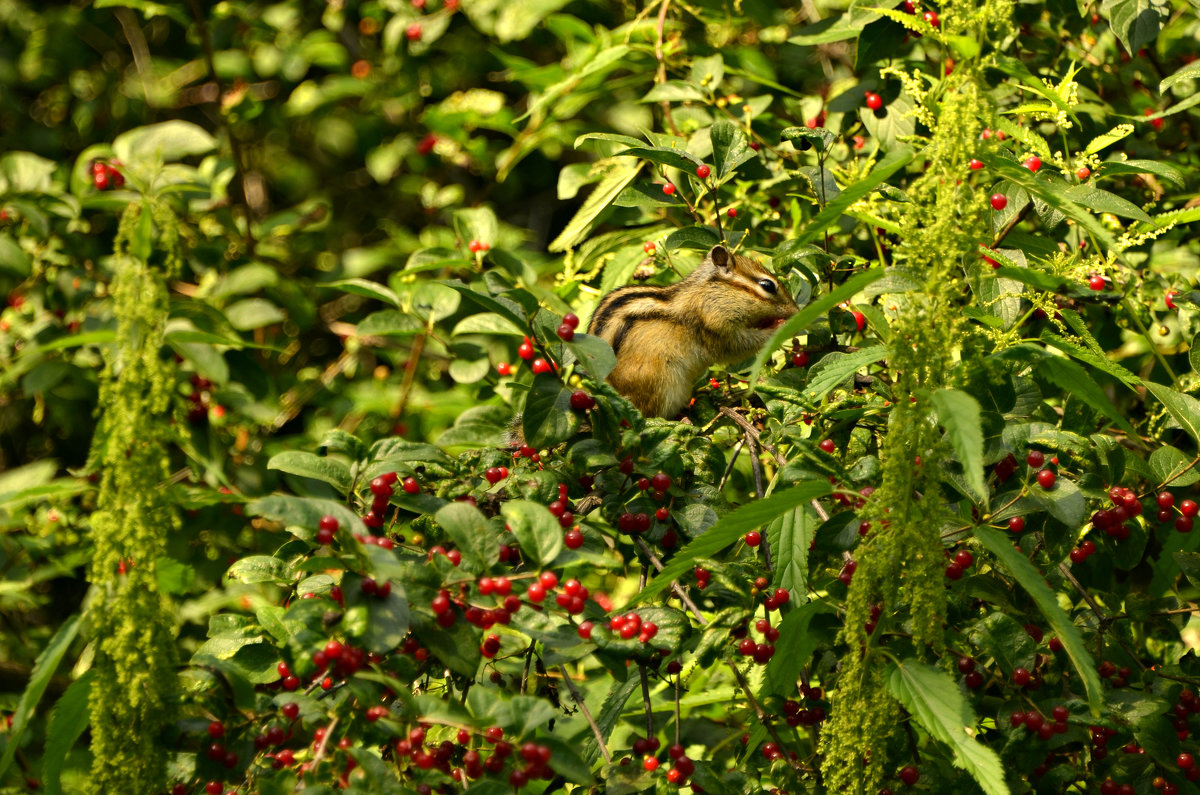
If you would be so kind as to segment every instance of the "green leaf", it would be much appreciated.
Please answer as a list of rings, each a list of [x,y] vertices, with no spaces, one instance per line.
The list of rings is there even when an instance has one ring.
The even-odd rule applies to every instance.
[[[949,746],[954,755],[954,765],[970,774],[983,791],[989,795],[1007,795],[1010,791],[1005,781],[1005,774],[999,757],[995,751],[974,739],[975,719],[955,682],[945,672],[912,659],[894,661],[886,675],[887,687],[892,696],[908,710],[933,738]]]
[[[610,345],[606,340],[593,335],[576,333],[571,343],[566,343],[566,347],[575,355],[577,359],[591,377],[598,382],[604,381],[616,366],[616,357]]]
[[[858,36],[865,26],[881,17],[880,15],[860,6],[853,6],[845,13],[836,17],[829,17],[804,27],[788,39],[789,43],[805,46],[830,43],[852,39]]]
[[[966,481],[983,507],[987,508],[988,492],[984,481],[983,460],[984,444],[981,421],[981,410],[977,401],[965,392],[953,389],[942,389],[934,392],[931,397],[940,424],[944,429],[962,467]]]
[[[247,331],[281,323],[288,319],[287,314],[272,302],[261,298],[249,298],[233,303],[225,309],[225,316],[233,328],[240,331]]]
[[[640,102],[657,102],[666,101],[670,102],[693,101],[701,101],[705,99],[705,94],[697,87],[688,82],[680,80],[670,80],[654,86],[641,98]]]
[[[1129,201],[1117,195],[1097,188],[1089,182],[1066,189],[1062,195],[1084,207],[1099,213],[1108,213],[1151,223],[1151,218],[1146,212]]]
[[[523,433],[528,444],[540,448],[556,444],[573,436],[579,427],[579,417],[570,407],[571,390],[567,388],[554,376],[547,374],[540,374],[535,376],[527,398],[522,420]]]
[[[8,729],[3,755],[0,759],[0,781],[3,779],[20,747],[30,719],[35,712],[43,694],[62,660],[78,633],[81,617],[77,614],[65,621],[37,657],[28,682],[12,715],[12,722]]]
[[[801,149],[805,142],[820,151],[826,151],[835,139],[834,133],[825,128],[812,129],[805,127],[787,127],[780,134],[781,142],[785,141],[792,142],[795,148]],[[802,142],[797,145],[797,141]]]
[[[1125,417],[1111,402],[1108,397],[1083,368],[1068,359],[1057,356],[1045,356],[1036,365],[1038,375],[1076,397],[1111,420],[1116,425],[1132,435],[1136,435],[1136,432]]]
[[[1133,390],[1138,388],[1139,381],[1135,375],[1116,362],[1109,359],[1101,353],[1077,345],[1046,330],[1041,336],[1042,341],[1068,354],[1072,357],[1096,369],[1106,373]]]
[[[669,252],[682,248],[707,251],[721,242],[720,237],[711,229],[707,227],[698,227],[694,226],[679,229],[671,233],[664,242],[664,246]]]
[[[544,566],[552,562],[563,549],[563,530],[554,516],[545,506],[528,500],[509,500],[502,505],[501,512],[518,541],[524,555],[532,562]]]
[[[357,325],[356,334],[361,337],[372,336],[410,336],[425,331],[425,326],[419,319],[400,310],[381,310],[367,316]]]
[[[1200,79],[1200,61],[1194,61],[1181,68],[1171,75],[1160,81],[1159,90],[1159,94],[1164,94],[1171,88],[1186,80],[1191,80]]]
[[[325,286],[338,289],[344,292],[385,302],[399,308],[399,299],[392,290],[384,285],[364,279],[348,279],[330,283]]]
[[[700,536],[676,553],[672,560],[631,600],[633,604],[646,602],[667,588],[693,566],[697,558],[710,557],[742,536],[751,529],[756,529],[768,523],[776,517],[798,506],[829,493],[832,487],[828,482],[818,480],[804,483],[775,493],[768,497],[748,503],[725,515]]]
[[[725,68],[722,53],[718,52],[711,56],[705,57],[695,57],[692,62],[690,76],[691,81],[694,85],[702,87],[711,92],[715,91],[724,78]]]
[[[1200,444],[1200,403],[1197,399],[1162,385],[1142,380],[1143,384],[1164,406],[1180,426],[1195,440]]]
[[[812,366],[804,393],[806,399],[817,403],[860,369],[887,356],[887,346],[874,346],[852,353],[830,352]]]
[[[193,123],[180,120],[174,120],[137,128],[117,136],[113,142],[113,151],[116,157],[127,164],[138,162],[165,163],[176,161],[190,156],[206,154],[216,149],[216,139],[204,129]]]
[[[469,503],[456,501],[443,506],[435,515],[435,519],[446,531],[462,554],[462,569],[473,573],[487,570],[498,558],[499,550],[499,543],[494,531],[480,511]]]
[[[1167,445],[1156,448],[1149,456],[1148,463],[1160,488],[1165,484],[1174,487],[1186,487],[1200,481],[1200,473],[1194,465],[1194,461],[1176,447]]]
[[[774,583],[794,594],[795,605],[807,601],[808,583],[808,553],[819,523],[808,506],[800,506],[774,519],[768,527],[767,531],[775,572]]]
[[[755,158],[758,154],[749,147],[745,134],[737,125],[730,121],[723,119],[714,123],[710,131],[716,176],[718,181],[723,181],[732,174],[741,165]]]
[[[559,235],[547,246],[550,252],[563,252],[578,245],[590,235],[600,216],[635,178],[642,167],[642,163],[638,160],[621,157],[614,159],[607,167],[607,173]],[[623,155],[643,151],[640,147],[621,153]]]
[[[1160,177],[1172,183],[1179,188],[1183,188],[1187,182],[1183,171],[1171,164],[1163,162],[1140,159],[1132,159],[1120,161],[1106,161],[1097,168],[1093,176],[1094,179],[1116,175],[1134,175],[1146,173]]]
[[[833,200],[828,203],[803,229],[795,238],[797,244],[809,243],[816,239],[831,225],[837,221],[849,206],[859,199],[868,194],[911,161],[914,155],[911,150],[902,148],[890,151],[868,175],[848,186]]]
[[[810,324],[827,311],[837,305],[852,298],[871,284],[885,275],[884,269],[872,269],[855,274],[837,288],[804,307],[780,327],[758,354],[752,367],[749,381],[752,390],[757,383],[763,366],[767,358],[787,340],[797,335]]]
[[[514,301],[506,297],[495,297],[487,295],[458,280],[448,280],[439,282],[457,291],[466,300],[482,309],[499,315],[507,320],[521,333],[525,334],[529,333],[529,323],[522,308]]]
[[[1112,144],[1122,140],[1129,135],[1133,133],[1134,129],[1133,125],[1129,124],[1121,124],[1109,131],[1093,139],[1087,146],[1085,150],[1085,154],[1094,154]]]
[[[322,481],[331,485],[344,495],[349,492],[352,480],[349,468],[342,462],[331,458],[318,456],[310,452],[293,450],[277,454],[268,461],[267,468]]]
[[[538,737],[538,742],[545,745],[551,749],[552,753],[549,764],[552,769],[566,780],[586,787],[594,783],[590,765],[579,755],[576,742],[568,742],[564,739],[548,734],[543,734]]]
[[[623,681],[612,680],[612,686],[595,718],[601,736],[606,742],[620,719],[627,701],[639,682],[639,677],[629,677]],[[589,733],[584,741],[583,750],[584,759],[593,764],[600,755],[600,747],[594,735]]]
[[[252,555],[237,560],[229,568],[226,575],[227,579],[247,583],[257,583],[268,582],[280,584],[290,583],[294,577],[291,567],[284,561],[276,557],[264,555]]]
[[[1086,499],[1075,483],[1065,478],[1058,478],[1054,486],[1048,491],[1039,487],[1032,490],[1029,497],[1055,518],[1069,527],[1075,527],[1082,524],[1087,513]]]
[[[1102,0],[1101,10],[1108,19],[1113,31],[1129,53],[1135,53],[1146,44],[1157,38],[1160,30],[1170,11],[1168,4],[1154,0]]]
[[[359,532],[364,527],[360,518],[342,503],[331,500],[287,495],[273,495],[248,502],[246,512],[252,516],[259,516],[283,523],[293,535],[306,540],[311,540],[315,537],[320,519],[327,514],[337,518],[341,531]]]
[[[1002,566],[1032,598],[1053,632],[1063,644],[1065,651],[1083,683],[1091,713],[1098,716],[1102,708],[1104,695],[1094,661],[1085,648],[1081,633],[1058,603],[1056,596],[1041,573],[1012,543],[1008,537],[993,529],[983,526],[976,526],[973,531],[975,536],[997,559]]]
[[[89,723],[88,702],[96,669],[90,669],[69,685],[52,710],[47,728],[42,761],[43,783],[47,795],[60,795],[62,791],[61,784],[61,773],[68,754]]]
[[[808,631],[812,619],[821,613],[831,612],[830,606],[818,600],[806,603],[788,611],[778,625],[779,636],[775,644],[776,652],[768,664],[762,695],[772,694],[786,697],[792,692],[805,667],[809,665],[812,657],[822,639],[818,633]],[[804,592],[792,590],[793,600]]]

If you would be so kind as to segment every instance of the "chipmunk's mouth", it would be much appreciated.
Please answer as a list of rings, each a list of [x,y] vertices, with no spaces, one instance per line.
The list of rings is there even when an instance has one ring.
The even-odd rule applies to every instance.
[[[764,319],[757,324],[756,328],[763,330],[775,330],[782,326],[786,322],[787,318],[785,317],[769,317]]]

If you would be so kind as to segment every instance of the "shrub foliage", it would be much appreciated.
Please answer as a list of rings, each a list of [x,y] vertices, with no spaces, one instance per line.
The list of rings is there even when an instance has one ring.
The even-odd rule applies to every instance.
[[[173,4],[136,1],[53,8],[16,0],[0,11],[0,41],[19,56],[1,71],[0,257],[0,547],[5,565],[0,784],[7,791],[231,792],[786,791],[1179,792],[1200,778],[1192,718],[1200,709],[1196,622],[1200,413],[1197,83],[1195,6],[1185,2],[860,4],[489,2],[482,0]],[[604,380],[617,358],[585,323],[603,294],[631,282],[662,286],[690,273],[718,243],[769,263],[801,306],[755,359],[710,372],[680,419],[646,419]]]

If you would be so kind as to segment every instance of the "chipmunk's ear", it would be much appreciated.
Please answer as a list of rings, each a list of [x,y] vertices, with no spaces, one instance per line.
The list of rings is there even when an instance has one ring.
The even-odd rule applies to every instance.
[[[714,266],[723,271],[730,270],[733,266],[733,256],[724,245],[717,245],[712,248],[708,255],[708,260],[712,262]]]

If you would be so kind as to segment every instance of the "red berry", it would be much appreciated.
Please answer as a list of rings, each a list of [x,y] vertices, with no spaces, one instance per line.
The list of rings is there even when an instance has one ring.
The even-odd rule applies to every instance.
[[[708,165],[700,165],[696,170],[697,176],[701,179],[707,179],[712,171]]]
[[[865,97],[865,103],[868,108],[873,111],[878,110],[882,107],[883,103],[882,97],[876,93],[872,92],[866,92]]]
[[[320,518],[318,525],[318,528],[322,530],[336,531],[339,527],[339,523],[337,519],[330,515],[325,515]]]
[[[727,213],[728,218],[735,218],[737,215],[737,210],[734,208],[728,208]]]
[[[953,561],[964,569],[968,568],[973,564],[974,560],[972,553],[968,550],[963,549],[957,552]]]
[[[595,404],[595,399],[583,391],[574,391],[570,398],[570,405],[573,410],[585,411],[594,408]]]
[[[905,785],[911,787],[915,785],[920,778],[920,774],[917,767],[910,765],[901,769],[898,776]]]
[[[758,547],[761,543],[761,534],[757,531],[749,531],[745,536],[745,541],[748,546],[753,547]]]
[[[1089,288],[1094,291],[1100,291],[1105,289],[1106,283],[1104,278],[1099,275],[1094,275],[1089,278],[1088,283]]]
[[[567,342],[573,341],[574,333],[575,333],[574,328],[564,322],[556,329],[556,333],[559,338]]]
[[[960,580],[963,574],[963,569],[958,563],[951,563],[945,567],[945,576],[951,580]]]
[[[924,13],[923,18],[934,28],[940,27],[940,21],[938,13],[935,11],[928,11]]]
[[[1088,554],[1081,548],[1074,548],[1069,554],[1070,560],[1076,564],[1081,564],[1086,561]]]
[[[524,341],[518,348],[518,354],[520,358],[527,361],[533,358],[535,354],[535,350],[530,340],[527,336]]]
[[[402,482],[403,491],[407,494],[412,495],[420,492],[420,486],[414,477],[406,477]]]
[[[1041,451],[1033,450],[1027,455],[1027,463],[1031,468],[1038,469],[1042,467],[1045,461],[1044,455]]]
[[[1044,489],[1048,490],[1054,487],[1056,479],[1056,475],[1054,471],[1049,469],[1042,469],[1037,474],[1037,479],[1040,486]]]
[[[809,356],[806,351],[800,351],[792,355],[792,364],[796,367],[804,367],[808,365],[810,360]]]
[[[833,453],[836,449],[836,443],[831,439],[828,438],[823,440],[819,444],[819,448],[826,453]]]
[[[406,29],[405,34],[408,40],[414,42],[420,40],[422,36],[422,26],[416,22],[412,22]]]
[[[1179,768],[1186,770],[1193,768],[1194,764],[1195,764],[1193,756],[1189,753],[1181,753],[1177,756],[1176,763]]]
[[[511,374],[511,366],[506,362],[501,362],[496,365],[497,373],[502,376],[507,376]]]
[[[979,170],[985,167],[983,163],[977,159],[971,159],[969,162],[969,168],[972,170]]]
[[[1200,511],[1200,506],[1194,500],[1186,499],[1179,504],[1179,510],[1184,516],[1193,517]]]
[[[1003,194],[996,193],[990,197],[990,203],[992,208],[997,211],[1003,210],[1007,205],[1007,197]]]
[[[564,533],[564,545],[569,549],[578,549],[583,545],[584,539],[583,534],[579,529],[575,528]]]
[[[1175,495],[1166,491],[1162,491],[1156,497],[1156,502],[1159,507],[1165,509],[1171,508],[1175,502]]]
[[[665,183],[662,188],[664,195],[670,196],[674,194],[675,190],[675,186],[670,183]]]
[[[1180,294],[1178,290],[1168,290],[1164,295],[1164,302],[1168,309],[1175,310],[1177,308],[1173,300],[1174,297]]]
[[[1020,516],[1012,517],[1008,522],[1008,528],[1013,533],[1019,533],[1024,530],[1026,523],[1024,518]]]
[[[1036,172],[1042,167],[1042,162],[1040,158],[1036,156],[1032,156],[1023,161],[1023,165],[1032,172]]]
[[[580,320],[574,313],[568,313],[563,316],[563,323],[574,329],[578,328]]]
[[[1020,687],[1025,687],[1030,681],[1032,677],[1029,671],[1022,667],[1018,667],[1013,671],[1012,678],[1013,683]]]
[[[531,368],[534,374],[543,374],[551,372],[551,366],[545,359],[537,358],[531,364]]]
[[[1085,167],[1082,167],[1077,170],[1076,174],[1078,179],[1082,181],[1087,179],[1091,173],[1089,168]]]

